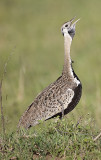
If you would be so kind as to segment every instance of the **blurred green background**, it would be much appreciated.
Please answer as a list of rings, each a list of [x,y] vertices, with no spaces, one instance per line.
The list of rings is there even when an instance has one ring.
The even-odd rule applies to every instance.
[[[80,0],[72,1],[74,0],[47,0],[38,1],[36,0],[1,0],[0,3],[0,81],[4,70],[4,66],[8,58],[9,58],[7,65],[7,71],[3,81],[3,86],[2,90],[3,94],[3,103],[6,126],[7,131],[15,130],[18,123],[19,119],[22,114],[27,108],[29,104],[33,101],[36,95],[40,92],[48,85],[57,79],[61,74],[63,66],[64,58],[64,50],[63,37],[60,31],[61,26],[64,22],[69,20],[76,15],[78,19],[81,18],[76,27],[76,34],[72,44],[71,53],[72,60],[74,60],[73,68],[80,79],[82,83],[83,87],[83,94],[80,102],[76,108],[70,114],[71,118],[73,116],[77,121],[80,116],[84,116],[88,114],[88,113],[95,122],[95,124],[100,130],[101,124],[101,58],[101,21],[100,17],[101,13],[101,1],[89,0],[88,1]]]

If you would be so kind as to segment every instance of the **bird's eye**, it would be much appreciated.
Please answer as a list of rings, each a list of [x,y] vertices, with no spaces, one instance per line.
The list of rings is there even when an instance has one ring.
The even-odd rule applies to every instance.
[[[65,27],[68,27],[68,24],[66,24]]]

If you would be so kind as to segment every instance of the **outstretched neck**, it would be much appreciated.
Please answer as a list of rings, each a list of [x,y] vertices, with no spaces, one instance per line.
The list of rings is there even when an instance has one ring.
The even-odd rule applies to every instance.
[[[64,58],[64,65],[63,72],[64,74],[68,74],[68,76],[72,77],[73,76],[72,73],[71,62],[70,53],[70,49],[72,41],[72,39],[67,32],[65,35],[64,33],[64,49],[65,53]]]

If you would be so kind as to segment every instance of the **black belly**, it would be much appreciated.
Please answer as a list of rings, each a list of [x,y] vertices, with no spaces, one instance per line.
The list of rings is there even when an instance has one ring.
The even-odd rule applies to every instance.
[[[64,115],[68,114],[70,112],[75,108],[79,101],[81,97],[82,93],[82,87],[81,82],[74,90],[74,96],[72,100],[64,111]],[[62,115],[62,112],[61,112],[59,113],[58,113],[55,115],[49,118],[49,119],[59,116],[61,119]],[[48,119],[47,118],[47,120],[48,120]]]
[[[73,110],[76,106],[80,100],[82,93],[82,87],[81,83],[75,88],[74,92],[74,96],[71,102],[66,109],[65,108],[64,114],[67,114]]]

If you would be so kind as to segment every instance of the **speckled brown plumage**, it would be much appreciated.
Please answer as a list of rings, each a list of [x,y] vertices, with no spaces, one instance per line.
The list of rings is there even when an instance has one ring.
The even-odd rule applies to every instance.
[[[21,118],[19,122],[19,127],[22,126],[27,129],[28,128],[32,126],[34,126],[39,123],[39,120],[46,120],[58,115],[62,117],[62,113],[64,113],[64,115],[68,113],[72,110],[73,110],[75,106],[76,106],[80,99],[82,91],[82,86],[80,82],[80,81],[74,72],[71,65],[71,60],[69,55],[70,53],[70,47],[72,39],[68,32],[65,33],[65,31],[64,29],[65,54],[65,59],[64,68],[62,74],[56,81],[51,84],[45,89],[36,97],[34,101],[28,108],[24,113]],[[72,24],[69,28],[69,29],[66,27],[64,28],[69,30],[69,31],[70,27],[73,28],[72,26]],[[72,37],[74,33],[74,31],[73,30]],[[68,21],[66,24],[69,23]],[[62,31],[63,33],[63,28],[63,27]],[[71,21],[70,22],[71,24]],[[64,27],[64,24],[63,26]]]

